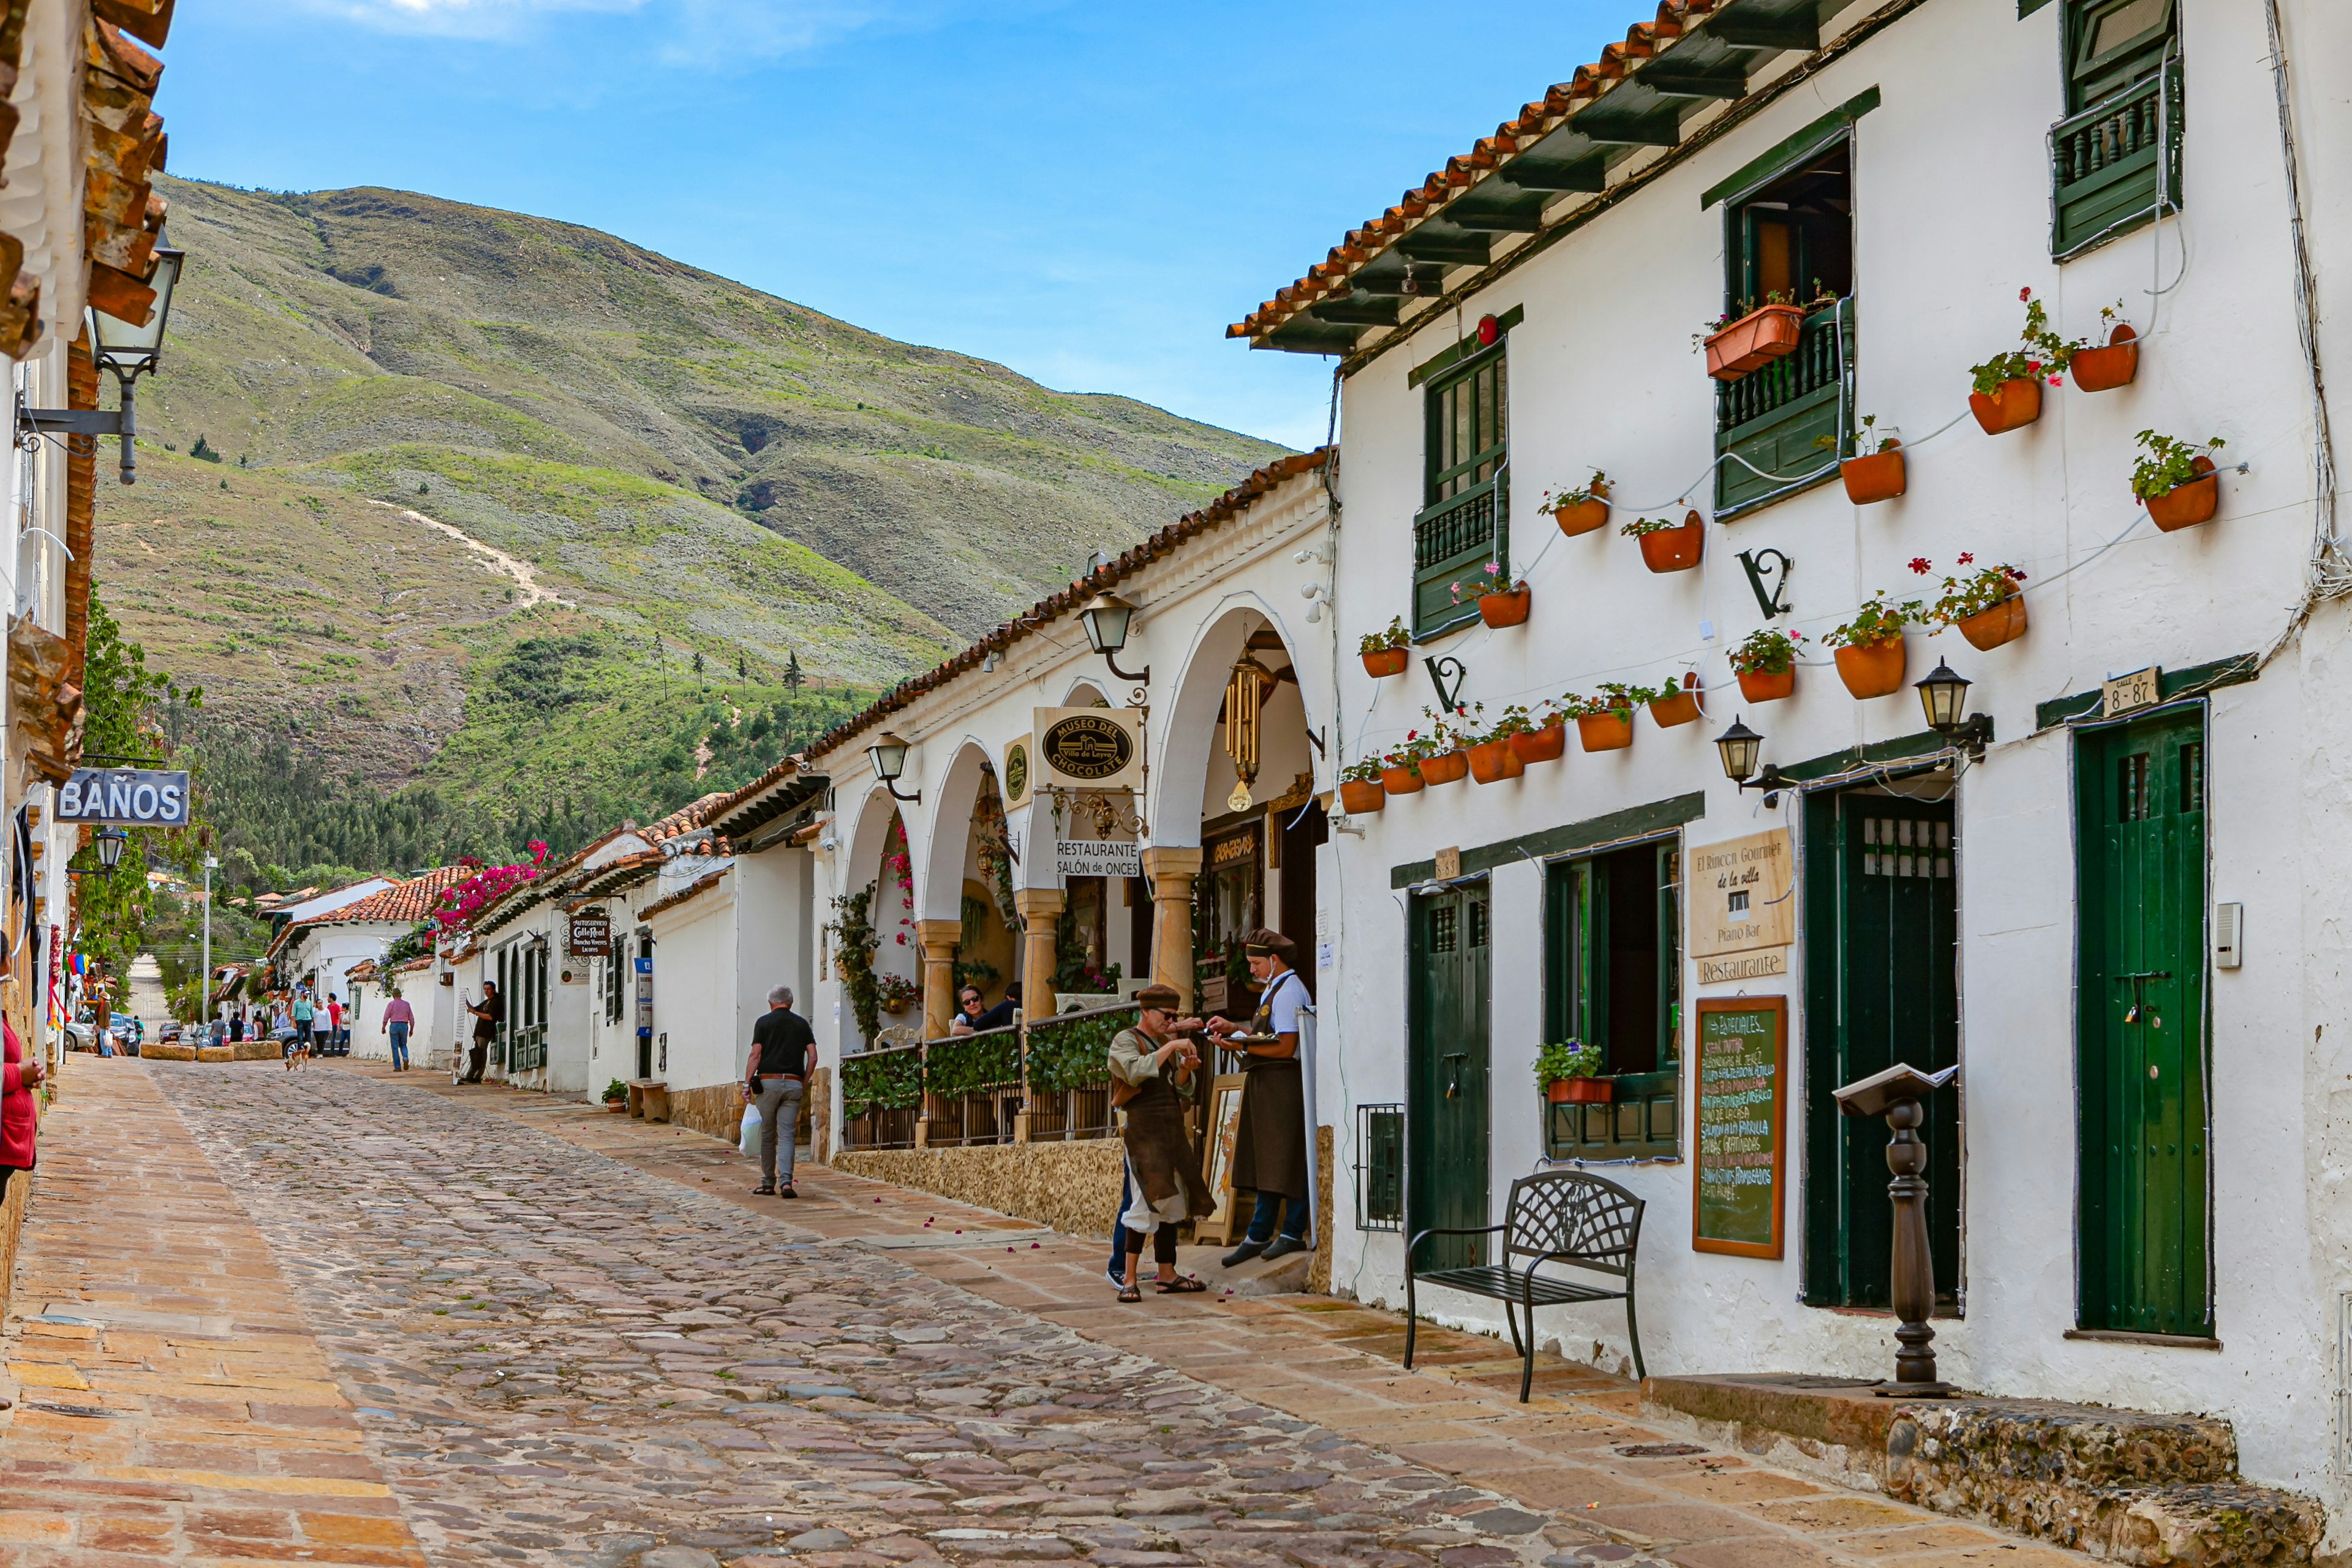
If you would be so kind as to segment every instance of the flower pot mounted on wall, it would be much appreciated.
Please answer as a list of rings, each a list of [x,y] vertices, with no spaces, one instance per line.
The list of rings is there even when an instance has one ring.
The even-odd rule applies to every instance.
[[[1980,651],[1989,651],[2022,636],[2027,628],[2027,612],[2022,595],[2013,593],[1990,608],[1958,619],[1955,624],[1970,645]]]
[[[1851,503],[1857,505],[1874,504],[1903,496],[1906,487],[1906,468],[1903,450],[1897,446],[1883,451],[1844,459],[1840,466],[1841,479]]]
[[[1582,502],[1558,507],[1552,514],[1563,535],[1572,537],[1591,532],[1604,527],[1608,521],[1610,510],[1607,502],[1596,496]]]
[[[1972,391],[1969,396],[1970,410],[1987,435],[1999,435],[2036,422],[2042,411],[2042,384],[2037,379],[2021,378],[2003,382],[1990,397]]]
[[[2201,477],[2145,501],[2149,516],[2160,530],[2169,531],[2210,521],[2218,510],[2218,479],[2210,458],[2199,457],[2193,465]]]
[[[1776,673],[1742,671],[1738,673],[1737,679],[1744,700],[1752,703],[1780,700],[1791,695],[1795,678],[1793,666],[1789,669]]]
[[[2076,388],[2088,392],[2103,392],[2129,384],[2136,378],[2139,352],[2136,331],[2126,322],[2116,325],[2106,347],[2077,349],[2072,358],[2071,370]]]
[[[1771,304],[1757,310],[1721,329],[1705,340],[1709,376],[1723,381],[1736,380],[1794,352],[1800,340],[1805,311],[1795,305]]]
[[[1521,775],[1524,767],[1507,737],[1479,743],[1468,749],[1469,768],[1473,778],[1481,784],[1489,784]]]
[[[1701,716],[1697,694],[1694,690],[1685,689],[1667,699],[1652,701],[1649,706],[1654,719],[1661,727],[1672,727],[1694,721]]]
[[[1549,1103],[1611,1103],[1613,1097],[1613,1083],[1610,1079],[1596,1078],[1554,1079],[1547,1085],[1547,1098]]]
[[[1868,700],[1890,695],[1902,689],[1906,671],[1905,643],[1898,637],[1868,647],[1841,647],[1834,650],[1835,664],[1843,681],[1855,700]]]
[[[1704,525],[1696,511],[1692,511],[1683,526],[1642,533],[1637,540],[1646,566],[1654,573],[1663,574],[1693,569],[1701,563],[1704,542]]]
[[[1632,714],[1629,709],[1580,716],[1577,720],[1581,749],[1589,753],[1630,747],[1633,739]]]
[[[1385,793],[1392,796],[1420,792],[1424,786],[1424,781],[1419,771],[1412,764],[1397,765],[1381,769],[1381,784]]]
[[[1339,794],[1343,810],[1350,816],[1380,812],[1383,809],[1388,792],[1381,780],[1341,781]]]
[[[1424,759],[1421,764],[1422,776],[1427,784],[1435,785],[1455,782],[1465,776],[1469,769],[1469,759],[1466,752],[1459,749]]]
[[[1544,728],[1516,733],[1509,738],[1511,748],[1522,764],[1556,761],[1563,755],[1565,743],[1565,724],[1553,724]]]
[[[1531,589],[1522,587],[1515,592],[1490,592],[1477,597],[1477,607],[1482,619],[1488,627],[1498,628],[1520,625],[1528,619],[1531,605]]]
[[[1404,673],[1410,663],[1410,651],[1402,647],[1363,652],[1360,657],[1367,674],[1375,679],[1381,679]]]

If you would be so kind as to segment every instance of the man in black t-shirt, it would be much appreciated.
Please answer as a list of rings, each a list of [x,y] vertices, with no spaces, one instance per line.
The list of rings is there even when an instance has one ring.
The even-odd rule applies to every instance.
[[[816,1043],[809,1023],[791,1009],[794,995],[789,987],[778,986],[769,994],[769,1010],[755,1024],[744,1087],[745,1101],[757,1107],[760,1116],[762,1181],[753,1193],[796,1199],[793,1181],[796,1131],[804,1087],[816,1063]],[[781,1144],[782,1183],[777,1182]]]
[[[505,1016],[505,1005],[495,982],[485,981],[482,1002],[466,1004],[466,1011],[472,1015],[474,1020],[472,1047],[463,1083],[479,1083],[483,1081],[489,1048]]]

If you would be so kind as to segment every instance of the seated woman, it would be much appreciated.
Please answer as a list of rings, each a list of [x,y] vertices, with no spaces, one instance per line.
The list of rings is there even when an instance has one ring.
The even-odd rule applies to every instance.
[[[1008,985],[1004,998],[993,1007],[982,1007],[982,993],[975,986],[968,984],[960,989],[957,1012],[950,1021],[950,1034],[964,1035],[1012,1025],[1020,1005],[1021,984],[1016,981]]]
[[[1115,1037],[1108,1051],[1113,1105],[1126,1111],[1122,1135],[1131,1201],[1120,1218],[1125,1242],[1125,1268],[1118,1300],[1140,1301],[1137,1265],[1147,1236],[1152,1240],[1160,1294],[1204,1291],[1203,1282],[1177,1271],[1177,1227],[1186,1220],[1206,1216],[1215,1208],[1200,1173],[1202,1163],[1186,1129],[1181,1100],[1192,1094],[1198,1078],[1199,1052],[1191,1041],[1175,1035],[1179,994],[1171,987],[1154,984],[1138,993],[1139,1024]]]

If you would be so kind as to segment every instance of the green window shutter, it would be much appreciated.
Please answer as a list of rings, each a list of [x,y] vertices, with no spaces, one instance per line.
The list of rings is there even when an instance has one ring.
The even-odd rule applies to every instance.
[[[1544,1103],[1546,1150],[1551,1158],[1607,1160],[1674,1154],[1679,1148],[1679,836],[1546,868],[1546,1041],[1581,1040],[1588,1048],[1612,1052],[1602,1072],[1612,1088],[1610,1102]],[[1638,1026],[1643,1012],[1655,1009],[1655,1042],[1625,1042],[1648,1058],[1627,1071],[1612,1046],[1612,1001],[1624,1009],[1615,1022]],[[1644,899],[1613,909],[1612,879],[1625,879],[1629,894],[1654,877],[1658,880],[1654,909]]]
[[[1508,574],[1507,454],[1508,404],[1506,340],[1462,359],[1427,384],[1425,392],[1424,504],[1414,519],[1413,630],[1416,637],[1429,637],[1476,618],[1475,602],[1457,595],[1454,585],[1484,574],[1489,562]]]
[[[2063,26],[2067,114],[2050,132],[2053,258],[2063,260],[2154,220],[2160,209],[2181,205],[2182,86],[2175,0],[2068,0]]]

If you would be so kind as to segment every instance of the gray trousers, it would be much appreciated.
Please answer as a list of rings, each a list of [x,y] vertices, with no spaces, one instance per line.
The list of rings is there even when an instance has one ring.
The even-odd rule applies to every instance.
[[[787,1077],[761,1078],[760,1093],[756,1102],[761,1117],[760,1144],[763,1184],[777,1184],[781,1163],[781,1184],[793,1185],[796,1131],[804,1087],[800,1080]]]

